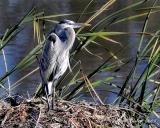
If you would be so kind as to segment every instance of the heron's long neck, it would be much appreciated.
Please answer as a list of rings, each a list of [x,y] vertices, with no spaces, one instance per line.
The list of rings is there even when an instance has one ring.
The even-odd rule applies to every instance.
[[[68,39],[67,43],[66,41],[67,45],[67,49],[69,49],[69,51],[72,47],[74,43],[76,34],[75,33],[74,29],[69,27],[65,29],[67,29],[67,34],[66,32]]]

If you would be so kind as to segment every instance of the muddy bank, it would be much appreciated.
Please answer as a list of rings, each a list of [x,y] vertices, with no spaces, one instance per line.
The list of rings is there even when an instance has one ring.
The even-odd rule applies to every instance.
[[[84,101],[78,102],[68,101],[64,101],[62,100],[57,102],[58,109],[53,111],[47,111],[47,105],[43,103],[40,99],[34,99],[29,102],[25,101],[24,101],[19,104],[12,106],[10,104],[3,101],[0,102],[0,123],[2,128],[104,128],[108,127],[121,128],[131,128],[135,126],[137,122],[132,118],[130,117],[128,112],[117,107],[115,107],[108,105],[98,105],[94,103],[89,103]]]

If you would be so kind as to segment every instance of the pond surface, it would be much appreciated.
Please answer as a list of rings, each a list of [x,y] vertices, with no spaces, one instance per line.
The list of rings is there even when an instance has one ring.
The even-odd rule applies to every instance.
[[[40,11],[44,10],[46,15],[55,14],[65,13],[82,12],[83,10],[90,0],[31,0],[33,1],[25,0],[0,0],[0,34],[3,34],[8,27],[12,26],[18,22],[27,12],[27,11],[31,9],[34,4]],[[33,38],[33,30],[32,25],[29,25],[23,29],[9,44],[5,49],[6,57],[9,70],[10,70],[19,62],[24,58],[35,45]],[[104,61],[109,55],[105,50],[101,48],[97,48],[97,46],[89,46],[89,50],[102,57],[104,59],[100,59],[84,51],[76,57],[76,60],[81,60],[83,69],[86,74],[90,73],[94,69]],[[19,86],[14,89],[14,93],[17,93],[21,95],[27,95],[27,93],[32,94],[40,81],[39,71],[22,81]],[[128,44],[130,45],[122,53],[118,54],[119,59],[131,57],[135,55],[137,47],[137,43],[139,39],[139,36],[128,36],[121,38],[122,37],[115,38],[121,42],[124,46]],[[136,20],[123,23],[120,25],[115,25],[109,28],[104,24],[108,31],[121,31],[136,32],[140,32],[142,28],[143,23],[143,19]],[[108,76],[115,76],[117,80],[111,81],[116,84],[120,85],[124,82],[124,78],[128,75],[128,71],[129,71],[132,63],[123,68],[118,72],[105,72],[101,73],[92,80],[104,78]],[[103,101],[110,103],[113,101],[114,97],[110,91],[113,91],[109,85],[103,85],[97,89]],[[37,67],[37,63],[27,68],[17,72],[10,76],[11,85],[12,84],[31,71]],[[116,8],[116,9],[124,7],[125,5],[133,3],[133,0],[126,0],[123,2],[121,0],[116,3],[110,11]],[[94,11],[101,7],[106,1],[104,0],[96,0],[92,6],[87,10]],[[114,53],[121,47],[117,44],[114,44],[110,42],[104,41],[102,42],[107,44],[104,45],[108,48]],[[0,53],[0,76],[4,76],[5,70],[2,53]],[[156,28],[157,24],[160,19],[156,18],[155,19],[156,15],[153,15],[154,18],[151,19],[151,26],[147,29],[152,29]],[[82,22],[86,21],[89,16],[85,15],[79,20]],[[70,19],[77,21],[78,17],[76,16],[64,17]],[[141,73],[144,66],[142,63],[138,68]],[[103,13],[102,17],[108,16],[108,13]],[[87,93],[85,99],[89,99],[91,98]],[[135,11],[129,11],[128,14],[133,14]],[[51,24],[50,25],[47,28],[49,32]]]

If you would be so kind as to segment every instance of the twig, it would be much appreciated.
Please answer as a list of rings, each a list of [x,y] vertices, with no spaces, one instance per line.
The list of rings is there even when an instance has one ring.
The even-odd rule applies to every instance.
[[[38,118],[36,122],[36,124],[35,128],[39,128],[40,127],[40,123],[39,123],[41,115],[41,107],[40,110]]]
[[[11,110],[7,112],[2,122],[1,121],[1,126],[3,126],[8,118],[10,113],[11,113]]]

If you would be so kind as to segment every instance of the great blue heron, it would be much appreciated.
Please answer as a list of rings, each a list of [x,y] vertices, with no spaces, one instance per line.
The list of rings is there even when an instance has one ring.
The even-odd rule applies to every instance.
[[[40,70],[43,78],[42,87],[43,93],[47,92],[47,95],[52,95],[52,109],[54,105],[53,99],[54,101],[55,99],[55,89],[57,81],[60,77],[64,74],[68,67],[70,68],[69,57],[69,52],[71,49],[74,43],[76,34],[75,33],[74,28],[80,28],[81,26],[85,26],[85,24],[81,23],[75,23],[74,21],[68,20],[63,20],[56,24],[54,28],[48,35],[44,44],[43,50],[42,52],[42,56],[40,60]]]

